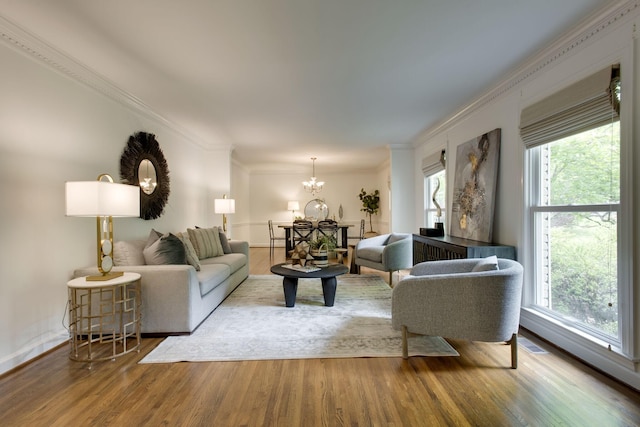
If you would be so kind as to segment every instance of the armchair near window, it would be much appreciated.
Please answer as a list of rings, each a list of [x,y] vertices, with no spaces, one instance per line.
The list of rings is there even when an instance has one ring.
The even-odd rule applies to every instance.
[[[407,339],[408,333],[487,342],[498,342],[505,341],[511,345],[511,368],[517,368],[517,334],[519,326],[523,275],[523,268],[518,262],[506,259],[497,259],[493,257],[479,259],[462,259],[426,262],[415,265],[411,271],[410,275],[406,276],[394,287],[392,297],[392,324],[394,329],[403,331],[403,357],[408,358]]]
[[[353,254],[354,262],[357,267],[363,266],[390,273],[389,278],[389,285],[392,285],[392,275],[394,271],[409,268],[413,265],[412,242],[412,235],[403,233],[392,233],[372,237],[359,241],[356,246]]]

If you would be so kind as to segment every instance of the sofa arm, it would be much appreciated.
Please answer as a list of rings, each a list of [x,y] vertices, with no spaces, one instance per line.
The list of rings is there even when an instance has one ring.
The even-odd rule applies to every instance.
[[[191,265],[141,265],[139,266],[124,266],[114,267],[112,271],[120,271],[133,272],[141,274],[142,299],[142,333],[190,333],[198,324],[198,314],[194,307],[194,302],[200,299],[200,288],[196,271]],[[79,277],[98,273],[97,266],[75,270],[74,277]]]
[[[152,275],[156,273],[163,275],[182,274],[191,270],[192,270],[195,275],[195,270],[191,265],[185,264],[172,264],[168,265],[146,265],[124,266],[114,266],[112,270],[114,272],[131,272],[138,273],[142,275]],[[96,275],[100,274],[96,266],[86,267],[74,270],[74,278],[90,275]]]
[[[411,237],[408,237],[389,244],[384,247],[382,255],[382,261],[389,271],[395,271],[412,267],[413,263],[413,241]]]
[[[233,253],[240,253],[245,254],[248,259],[249,255],[249,246],[248,242],[244,241],[236,240],[230,240],[229,242],[231,249]]]
[[[371,237],[360,240],[356,245],[356,251],[360,248],[379,246],[385,245],[389,237],[389,234],[380,235]]]

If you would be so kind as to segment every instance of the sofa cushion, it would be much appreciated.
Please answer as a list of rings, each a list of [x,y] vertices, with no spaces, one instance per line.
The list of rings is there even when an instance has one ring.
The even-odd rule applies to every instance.
[[[493,255],[485,258],[480,259],[476,265],[472,268],[472,272],[493,271],[499,269],[498,264],[497,256]]]
[[[185,232],[183,233],[177,233],[175,234],[182,242],[185,248],[185,252],[186,258],[187,263],[191,265],[198,271],[201,269],[201,264],[194,247],[189,238],[187,233]]]
[[[227,265],[230,269],[230,274],[233,274],[247,264],[247,258],[244,254],[236,253],[232,253],[230,254],[226,254],[222,256],[201,260],[201,265],[210,264],[220,264]]]
[[[378,263],[382,263],[382,254],[385,246],[372,246],[370,247],[357,248],[357,257]]]
[[[197,274],[197,276],[199,283],[201,296],[204,296],[221,284],[231,275],[229,266],[222,264],[202,264],[201,269]]]
[[[114,266],[125,266],[144,265],[145,261],[143,251],[146,244],[146,240],[142,239],[127,241],[116,241],[114,244],[113,252]]]
[[[229,254],[233,252],[230,245],[227,237],[222,228],[223,227],[218,227],[221,246],[223,250],[224,254]]]
[[[187,231],[190,239],[200,260],[213,257],[219,256],[224,254],[220,241],[218,229],[216,228],[199,228],[193,229],[189,228]]]
[[[143,249],[143,253],[146,264],[151,265],[176,264],[186,264],[186,257],[184,245],[180,239],[171,233],[169,233],[164,235]]]

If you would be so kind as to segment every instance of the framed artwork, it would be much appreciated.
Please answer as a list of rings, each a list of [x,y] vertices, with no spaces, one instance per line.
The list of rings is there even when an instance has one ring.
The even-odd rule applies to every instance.
[[[496,185],[499,162],[499,155],[501,136],[501,129],[495,129],[458,146],[456,153],[456,158],[451,216],[450,235],[473,240],[487,242],[492,242],[493,217],[495,201]]]

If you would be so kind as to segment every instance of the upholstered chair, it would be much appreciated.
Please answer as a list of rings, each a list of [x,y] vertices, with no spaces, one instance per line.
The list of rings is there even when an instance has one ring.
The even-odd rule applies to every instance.
[[[408,358],[407,337],[409,333],[485,342],[506,342],[511,345],[511,368],[517,368],[517,338],[520,314],[523,277],[523,267],[516,261],[493,257],[478,259],[465,259],[423,262],[414,266],[409,275],[401,279],[393,289],[392,298],[392,324],[394,329],[403,331],[403,357]]]
[[[363,266],[382,271],[389,272],[389,285],[392,285],[392,280],[393,272],[409,268],[413,265],[412,242],[412,235],[404,233],[392,233],[372,237],[361,240],[356,245],[353,255],[358,274],[359,272],[359,267]]]

